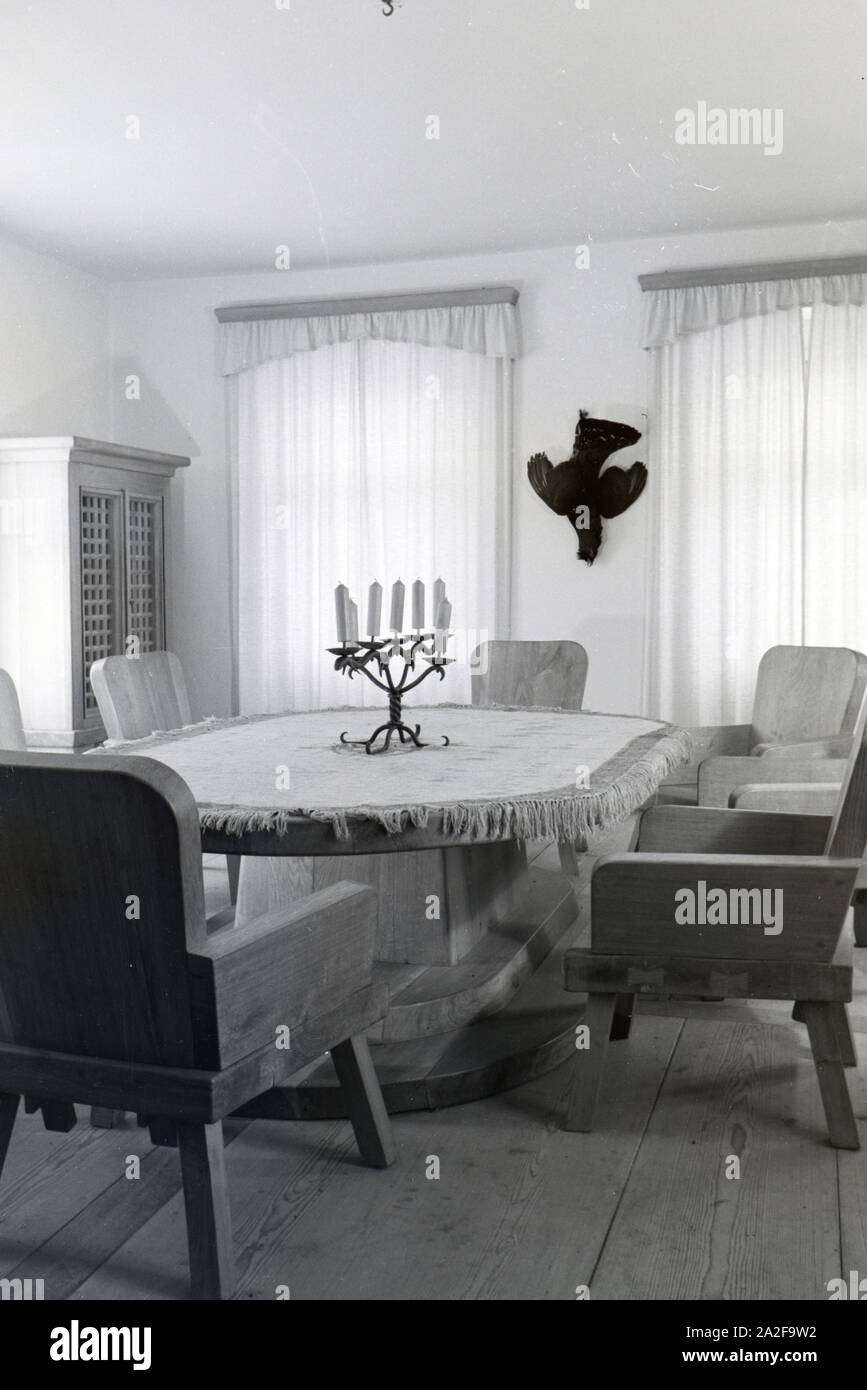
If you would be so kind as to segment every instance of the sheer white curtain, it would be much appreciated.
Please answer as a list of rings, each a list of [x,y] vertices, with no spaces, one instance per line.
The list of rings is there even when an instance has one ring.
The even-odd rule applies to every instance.
[[[847,303],[817,302],[812,313],[806,440],[806,484],[804,526],[805,583],[804,604],[804,640],[811,644],[845,645],[867,652],[867,413],[867,306],[851,294]]]
[[[803,641],[804,392],[801,311],[795,294],[784,307],[765,312],[767,298],[751,317],[737,318],[731,292],[742,287],[720,286],[697,292],[661,292],[667,297],[648,306],[653,411],[648,461],[651,516],[645,633],[643,708],[647,713],[691,725],[746,721],[749,716],[758,660],[770,645]],[[694,311],[687,327],[678,293],[686,293],[686,308]]]
[[[509,428],[511,409],[510,357],[437,344],[362,338],[331,342],[275,360],[263,360],[231,376],[230,403],[234,466],[238,701],[241,714],[358,703],[381,704],[383,697],[362,677],[338,676],[325,649],[335,643],[334,587],[343,581],[359,604],[361,631],[365,631],[368,584],[376,578],[383,586],[383,616],[388,621],[391,582],[400,577],[406,586],[406,624],[411,614],[411,582],[420,577],[427,586],[429,622],[432,583],[441,576],[453,605],[452,626],[459,633],[458,654],[466,657],[477,633],[504,634],[508,625],[511,462]],[[470,699],[467,660],[449,668],[444,682],[431,677],[415,696],[419,703]]]

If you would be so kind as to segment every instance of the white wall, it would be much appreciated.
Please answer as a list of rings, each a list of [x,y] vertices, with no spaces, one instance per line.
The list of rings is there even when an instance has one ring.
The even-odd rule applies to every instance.
[[[804,225],[593,245],[588,269],[576,270],[574,247],[385,265],[114,285],[112,292],[113,380],[134,372],[141,376],[141,400],[127,400],[115,390],[114,435],[121,442],[192,455],[193,467],[175,480],[173,563],[175,625],[171,640],[188,670],[195,714],[228,713],[230,698],[229,567],[223,381],[214,373],[215,306],[227,302],[504,283],[518,287],[524,351],[516,369],[515,515],[512,636],[575,638],[591,654],[586,707],[630,713],[639,711],[645,562],[651,546],[646,496],[607,526],[603,547],[592,569],[576,559],[576,537],[566,521],[553,515],[532,492],[526,478],[526,459],[542,449],[556,462],[569,455],[579,407],[646,429],[646,356],[639,347],[640,273],[689,266],[724,265],[807,256],[858,254],[867,250],[867,222]],[[642,442],[614,460],[626,464],[645,455]]]
[[[0,239],[0,436],[67,435],[111,439],[108,286],[101,280],[7,240]],[[0,509],[0,665],[7,668],[19,687],[25,726],[56,728],[68,727],[72,691],[40,677],[47,664],[68,666],[69,622],[65,570],[68,529],[63,522],[62,489],[44,498],[43,521],[31,547],[26,543],[19,565],[19,542],[8,540],[9,516]],[[17,605],[18,585],[27,584],[31,600],[35,588],[46,592],[41,635],[54,633],[54,639],[35,646],[32,634],[22,627],[14,611],[4,620],[3,602]],[[22,480],[12,488],[13,465],[0,477],[0,503],[8,493],[26,500],[35,484]],[[39,572],[28,575],[28,566],[35,564]]]
[[[105,282],[8,240],[0,239],[0,436],[76,434],[96,438],[110,437],[111,421],[109,366],[109,290]]]

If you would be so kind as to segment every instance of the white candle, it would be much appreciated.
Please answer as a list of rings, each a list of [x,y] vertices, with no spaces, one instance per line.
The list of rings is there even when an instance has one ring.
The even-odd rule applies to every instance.
[[[382,598],[382,586],[375,580],[369,587],[367,632],[372,637],[376,637],[380,630]]]
[[[347,637],[348,641],[357,643],[359,634],[358,629],[358,608],[355,602],[349,599],[347,606]]]
[[[435,640],[434,653],[436,657],[445,657],[452,606],[449,600],[443,597],[440,601],[436,611],[435,624]]]
[[[435,582],[433,588],[433,603],[432,611],[435,616],[440,604],[446,597],[446,589],[445,582],[439,578]]]
[[[435,629],[439,631],[448,629],[451,621],[452,605],[448,599],[443,598],[437,607],[435,621]]]
[[[393,585],[392,592],[390,627],[392,631],[401,632],[403,623],[405,586],[399,578]]]
[[[414,631],[421,632],[424,626],[425,608],[425,586],[421,580],[416,580],[412,587],[412,623]]]
[[[337,630],[337,643],[343,645],[347,639],[347,603],[349,598],[348,589],[343,583],[335,587],[335,607]]]

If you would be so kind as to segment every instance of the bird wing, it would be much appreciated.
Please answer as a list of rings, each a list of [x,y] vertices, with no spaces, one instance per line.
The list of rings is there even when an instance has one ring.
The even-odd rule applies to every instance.
[[[545,453],[537,453],[531,457],[527,466],[528,478],[534,490],[549,508],[552,504],[548,484],[553,465]]]
[[[602,517],[611,518],[620,515],[639,497],[644,488],[647,477],[647,469],[643,463],[637,461],[626,470],[612,465],[601,474],[594,488],[594,497]]]

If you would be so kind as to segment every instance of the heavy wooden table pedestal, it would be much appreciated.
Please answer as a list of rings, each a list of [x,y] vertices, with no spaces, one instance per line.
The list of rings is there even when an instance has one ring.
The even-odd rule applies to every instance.
[[[344,878],[372,884],[379,892],[378,943],[374,979],[388,987],[390,1004],[386,1017],[367,1038],[389,1112],[436,1108],[479,1098],[515,1086],[562,1063],[573,1045],[576,1008],[562,991],[562,959],[558,952],[554,969],[541,973],[540,968],[578,916],[573,884],[558,871],[528,867],[523,843],[507,841],[477,845],[440,847],[424,851],[315,859],[312,870],[314,889]],[[293,1084],[258,1099],[243,1109],[243,1115],[276,1118],[343,1117],[346,1108],[326,1057]]]

